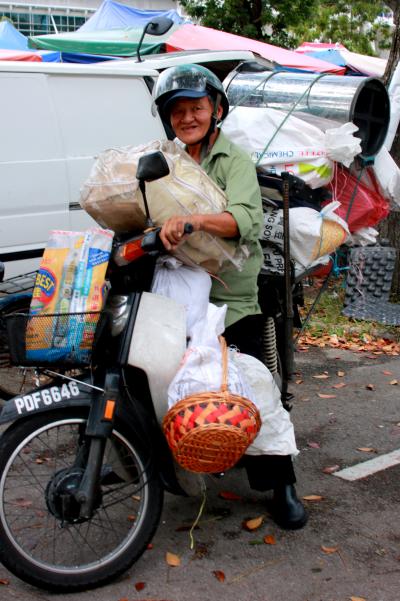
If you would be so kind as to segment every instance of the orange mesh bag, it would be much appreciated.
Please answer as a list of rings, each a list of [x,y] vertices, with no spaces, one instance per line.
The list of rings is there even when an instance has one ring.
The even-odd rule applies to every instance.
[[[190,471],[200,473],[217,473],[227,470],[237,462],[255,438],[261,426],[261,421],[258,409],[249,399],[229,392],[227,383],[228,363],[228,354],[225,339],[220,337],[223,364],[221,389],[217,392],[205,392],[194,394],[183,399],[170,408],[163,420],[163,430],[176,461],[184,468]]]

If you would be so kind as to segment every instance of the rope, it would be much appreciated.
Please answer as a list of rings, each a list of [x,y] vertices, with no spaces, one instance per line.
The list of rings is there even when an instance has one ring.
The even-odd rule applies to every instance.
[[[206,487],[205,482],[203,477],[201,480],[202,502],[197,516],[189,532],[190,542],[190,549],[192,550],[194,547],[194,541],[193,532],[197,525],[203,513],[206,502]]]
[[[325,73],[321,73],[314,79],[299,97],[293,104],[276,130],[270,139],[267,143],[262,152],[255,165],[257,167],[274,139],[290,116],[291,116],[294,111],[296,107],[311,90],[312,86],[320,79],[326,75]]]

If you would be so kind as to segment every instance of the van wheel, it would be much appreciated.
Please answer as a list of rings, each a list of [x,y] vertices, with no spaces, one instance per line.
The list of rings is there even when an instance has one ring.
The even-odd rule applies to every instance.
[[[16,300],[1,311],[0,316],[0,406],[1,408],[2,402],[30,391],[39,386],[50,384],[55,378],[55,376],[49,376],[33,368],[24,368],[15,366],[11,364],[9,350],[8,339],[4,317],[16,313],[28,313],[30,304],[30,297]],[[73,373],[76,375],[76,369]]]

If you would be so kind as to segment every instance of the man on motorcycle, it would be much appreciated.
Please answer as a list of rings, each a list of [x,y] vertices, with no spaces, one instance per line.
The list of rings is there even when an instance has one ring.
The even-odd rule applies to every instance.
[[[227,210],[219,214],[201,214],[171,217],[163,225],[160,236],[166,250],[172,250],[181,242],[184,235],[184,223],[191,222],[194,231],[204,231],[223,238],[234,238],[246,245],[250,252],[241,271],[229,270],[219,274],[222,281],[214,278],[211,291],[210,301],[218,305],[226,304],[228,308],[224,336],[228,345],[234,345],[242,352],[262,360],[262,340],[263,318],[258,301],[257,279],[263,260],[262,250],[258,240],[263,221],[261,197],[255,167],[248,155],[225,137],[217,126],[228,114],[229,104],[221,82],[210,70],[198,65],[184,65],[167,69],[160,74],[153,93],[155,103],[162,119],[184,145],[189,155],[200,164],[209,176],[224,192],[228,200]],[[250,485],[254,490],[264,491],[273,489],[272,514],[276,522],[284,528],[295,529],[303,527],[307,520],[307,514],[296,494],[294,484],[296,480],[290,455],[263,455],[259,456],[245,456],[243,460],[248,476]]]

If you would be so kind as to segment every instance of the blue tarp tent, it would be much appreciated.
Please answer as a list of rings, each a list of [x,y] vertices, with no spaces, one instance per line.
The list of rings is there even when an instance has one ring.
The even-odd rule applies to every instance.
[[[181,24],[186,20],[180,16],[177,11],[173,10],[164,11],[158,10],[141,10],[110,0],[105,0],[95,13],[79,28],[78,32],[88,32],[101,30],[120,29],[131,27],[143,28],[148,21],[157,16],[163,16],[171,18],[175,24]]]
[[[11,22],[5,20],[0,23],[0,49],[31,51],[28,45],[28,39],[15,28]],[[60,62],[60,52],[56,51],[39,50],[38,53],[40,55],[43,62]]]
[[[0,48],[4,49],[17,50],[29,50],[27,37],[23,36],[9,21],[5,20],[0,23]]]

